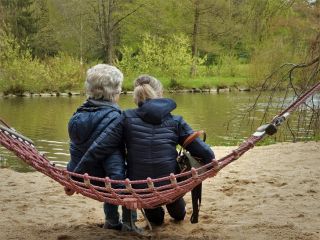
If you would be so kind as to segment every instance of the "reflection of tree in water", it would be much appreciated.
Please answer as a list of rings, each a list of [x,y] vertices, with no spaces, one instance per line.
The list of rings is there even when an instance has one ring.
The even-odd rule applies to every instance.
[[[260,86],[258,94],[254,100],[248,105],[250,106],[243,116],[240,126],[243,124],[250,124],[252,131],[258,126],[271,121],[275,115],[281,112],[315,84],[319,81],[320,61],[320,33],[311,45],[310,51],[306,59],[306,63],[299,64],[289,63],[284,64],[277,69],[268,76],[264,80]],[[319,139],[320,135],[320,92],[311,97],[294,112],[286,122],[285,126],[281,127],[278,133],[272,138],[276,141],[280,140],[282,141],[289,140],[298,141],[312,139]]]

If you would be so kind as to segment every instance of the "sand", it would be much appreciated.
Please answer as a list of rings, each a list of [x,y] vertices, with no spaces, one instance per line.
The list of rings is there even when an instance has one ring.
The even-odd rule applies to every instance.
[[[198,224],[191,224],[189,220],[191,212],[190,194],[186,196],[188,212],[186,220],[178,223],[171,220],[167,213],[164,225],[154,229],[152,239],[300,239],[320,239],[320,142],[311,142],[307,143],[285,143],[255,148],[234,163],[224,169],[214,178],[204,181],[203,200],[200,213],[200,220]],[[140,239],[141,237],[123,233],[113,230],[104,230],[98,226],[103,223],[102,203],[77,195],[69,197],[65,195],[61,186],[49,178],[37,172],[29,173],[18,173],[8,169],[0,169],[0,240],[15,239],[53,239],[61,240],[76,239],[91,240],[114,239]],[[216,157],[221,157],[233,148],[227,147],[215,147]],[[144,226],[145,222],[139,218],[139,225]]]

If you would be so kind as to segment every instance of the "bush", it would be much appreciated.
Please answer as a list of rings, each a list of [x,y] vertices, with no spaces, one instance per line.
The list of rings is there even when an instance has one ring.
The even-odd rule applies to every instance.
[[[191,48],[189,40],[185,35],[174,35],[164,38],[151,36],[147,34],[143,38],[142,46],[137,50],[125,47],[121,49],[122,57],[121,61],[117,61],[117,66],[124,72],[125,76],[130,77],[139,75],[143,73],[147,73],[153,75],[166,77],[173,80],[173,85],[175,80],[176,79],[188,76],[192,62]],[[196,64],[201,65],[206,61],[206,57],[195,59]]]
[[[43,85],[47,80],[48,75],[45,68],[38,59],[32,59],[31,52],[28,50],[22,51],[20,46],[11,34],[7,34],[2,30],[0,33],[0,67],[1,71],[0,80],[0,89],[6,93],[11,93],[20,94],[26,91],[40,90]]]
[[[174,90],[183,89],[183,85],[176,80],[174,79],[170,79],[169,83],[168,88]]]
[[[47,87],[48,90],[62,92],[67,90],[78,89],[82,88],[83,84],[83,81],[85,73],[85,67],[81,65],[79,61],[68,55],[63,53],[59,53],[56,57],[49,59],[47,66],[49,72],[51,77]]]
[[[287,62],[300,62],[302,58],[300,55],[304,53],[297,51],[296,52],[291,49],[292,47],[287,43],[285,39],[280,39],[274,36],[274,38],[260,46],[257,50],[253,55],[249,70],[250,78],[248,85],[251,87],[257,88],[260,87],[265,78],[275,71],[279,69],[280,66]],[[282,79],[281,74],[274,76],[277,78],[272,81],[276,82]],[[281,88],[281,85],[278,86]]]
[[[23,92],[60,91],[77,88],[82,87],[83,72],[82,68],[78,62],[73,58],[65,54],[60,54],[56,57],[47,59],[47,62],[43,62],[36,58],[32,58],[31,51],[28,49],[22,51],[20,46],[13,36],[2,31],[0,31],[0,90],[6,93],[22,94]]]

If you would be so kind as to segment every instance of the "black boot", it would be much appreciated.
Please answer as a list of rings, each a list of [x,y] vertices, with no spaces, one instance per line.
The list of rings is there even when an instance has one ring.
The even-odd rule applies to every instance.
[[[124,232],[130,232],[135,233],[142,236],[148,236],[143,229],[136,226],[135,223],[137,219],[137,215],[136,211],[132,211],[124,207],[123,208],[123,212],[122,216],[123,222],[121,231]]]
[[[106,220],[103,226],[104,229],[106,229],[118,230],[118,231],[122,230],[122,225],[124,225],[120,222],[116,224],[113,224],[109,222]]]

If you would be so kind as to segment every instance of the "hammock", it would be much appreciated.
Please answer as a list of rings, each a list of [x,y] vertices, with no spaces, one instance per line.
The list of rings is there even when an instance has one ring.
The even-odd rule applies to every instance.
[[[32,141],[17,132],[6,123],[0,119],[0,144],[2,145],[35,169],[41,172],[66,187],[85,196],[102,202],[106,202],[117,205],[126,205],[126,198],[135,199],[139,207],[147,209],[170,203],[190,191],[201,182],[210,177],[215,175],[226,166],[236,160],[246,152],[255,146],[256,143],[262,140],[265,136],[274,134],[279,126],[286,120],[291,113],[295,110],[311,96],[320,90],[320,82],[319,82],[293,102],[293,103],[275,117],[270,123],[260,127],[236,149],[224,157],[218,160],[219,165],[214,167],[212,163],[208,164],[196,169],[193,168],[189,171],[178,174],[156,179],[150,179],[131,181],[129,179],[123,180],[114,180],[107,178],[99,178],[85,174],[77,174],[56,166],[37,150]],[[142,189],[134,188],[135,184],[144,184],[148,187]],[[120,188],[113,188],[111,184],[121,184],[126,187]],[[164,185],[155,188],[155,183],[159,183],[164,181]],[[72,177],[83,179],[83,182],[73,180]],[[99,186],[92,184],[93,181],[100,183]]]

